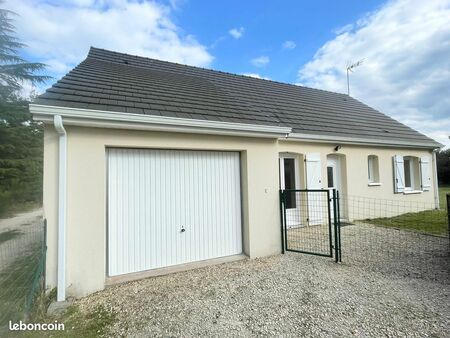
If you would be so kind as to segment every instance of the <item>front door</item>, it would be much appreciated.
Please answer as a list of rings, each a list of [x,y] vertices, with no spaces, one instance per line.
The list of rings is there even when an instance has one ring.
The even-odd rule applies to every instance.
[[[280,186],[281,190],[292,190],[299,189],[299,185],[298,166],[297,158],[293,155],[283,155],[280,158]],[[292,192],[287,192],[286,195],[285,205],[286,211],[286,224],[288,228],[296,227],[300,226],[300,221],[299,204],[298,197],[299,199],[298,193]]]

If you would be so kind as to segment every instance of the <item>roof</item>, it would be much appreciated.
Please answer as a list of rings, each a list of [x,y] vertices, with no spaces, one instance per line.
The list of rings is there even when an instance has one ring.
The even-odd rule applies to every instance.
[[[374,140],[410,142],[431,146],[440,147],[439,143],[378,111],[347,95],[300,86],[228,73],[109,51],[91,47],[87,58],[35,100],[35,104],[115,112],[185,118],[199,120],[231,122],[258,125],[291,127],[294,133],[321,136],[362,138]]]

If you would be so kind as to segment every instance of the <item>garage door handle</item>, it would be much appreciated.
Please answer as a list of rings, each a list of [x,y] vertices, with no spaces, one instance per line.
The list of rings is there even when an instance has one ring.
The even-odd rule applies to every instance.
[[[185,229],[183,225],[180,232],[182,233],[185,232]]]

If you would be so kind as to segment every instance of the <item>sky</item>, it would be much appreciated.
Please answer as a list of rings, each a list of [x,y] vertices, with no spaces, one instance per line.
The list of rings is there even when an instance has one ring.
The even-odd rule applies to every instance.
[[[450,12],[450,0],[395,0],[389,1],[359,0],[271,1],[244,1],[172,0],[149,1],[137,0],[7,0],[3,6],[16,12],[15,22],[18,38],[28,46],[21,52],[28,60],[47,63],[50,74],[56,81],[85,58],[90,46],[272,80],[345,93],[347,92],[346,67],[362,59],[362,63],[350,75],[350,90],[353,97],[450,147]],[[38,92],[51,85],[51,81],[45,86],[37,88]]]

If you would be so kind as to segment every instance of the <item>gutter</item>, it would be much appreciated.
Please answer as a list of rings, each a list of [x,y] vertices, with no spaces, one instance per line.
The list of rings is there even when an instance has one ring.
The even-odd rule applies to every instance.
[[[87,109],[33,104],[29,105],[34,120],[51,123],[55,114],[64,117],[64,125],[105,128],[160,131],[205,134],[209,134],[266,138],[276,138],[282,140],[287,140],[320,143],[337,143],[357,145],[433,149],[444,146],[436,142],[429,143],[388,139],[374,139],[362,137],[352,137],[298,133],[293,133],[291,127],[286,127],[240,123],[182,118],[150,115],[108,111]]]
[[[283,138],[291,132],[293,128],[275,126],[204,120],[199,120],[184,118],[137,114],[75,108],[50,106],[35,104],[30,104],[30,111],[33,115],[34,120],[50,123],[55,115],[63,116],[65,125],[72,125],[90,127],[145,130],[164,131],[192,133],[211,134],[271,138]]]
[[[67,153],[67,134],[63,124],[62,116],[58,115],[54,115],[54,125],[55,129],[59,135],[59,162],[58,185],[58,244],[57,273],[57,302],[65,301],[66,295],[65,293],[66,289],[65,273],[66,253],[66,199]]]
[[[425,143],[421,142],[407,141],[387,139],[376,139],[356,137],[337,136],[325,135],[310,134],[300,133],[290,133],[286,138],[287,140],[320,143],[330,143],[335,144],[337,143],[355,145],[377,146],[394,147],[416,148],[430,149],[434,149],[437,147],[443,147],[443,145],[438,143]]]

